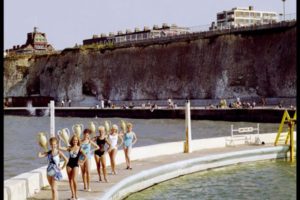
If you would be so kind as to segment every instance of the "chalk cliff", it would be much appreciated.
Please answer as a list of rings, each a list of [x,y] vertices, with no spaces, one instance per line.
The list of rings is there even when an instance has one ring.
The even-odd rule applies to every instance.
[[[208,99],[263,96],[268,97],[296,97],[296,26],[285,28],[259,31],[222,34],[208,37],[147,45],[134,45],[125,48],[114,48],[105,50],[87,49],[76,49],[66,50],[57,55],[51,55],[28,58],[22,61],[14,60],[4,60],[4,96],[24,96],[32,94],[39,94],[45,96],[51,96],[58,100],[66,97],[76,100],[81,100],[83,94],[93,95],[114,100],[143,99],[161,99],[174,98]],[[19,66],[27,66],[24,74],[17,68]],[[23,62],[21,65],[17,62]]]

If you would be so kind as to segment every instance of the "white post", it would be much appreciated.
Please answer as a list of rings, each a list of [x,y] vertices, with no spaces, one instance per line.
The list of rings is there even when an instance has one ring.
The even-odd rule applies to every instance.
[[[190,102],[188,99],[186,103],[185,120],[186,135],[186,139],[184,148],[184,152],[187,153],[191,153],[192,151],[192,146],[191,142],[192,138],[191,127],[191,117],[190,106]]]
[[[51,102],[50,100],[50,137],[55,137],[55,115],[54,111],[55,107],[53,99]]]

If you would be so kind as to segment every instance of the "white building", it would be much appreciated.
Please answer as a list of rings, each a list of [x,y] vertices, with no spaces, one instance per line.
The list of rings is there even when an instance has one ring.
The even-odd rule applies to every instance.
[[[259,25],[263,24],[276,23],[278,20],[278,16],[276,12],[261,11],[257,11],[253,10],[253,6],[249,6],[248,8],[243,8],[237,7],[232,9],[228,11],[224,11],[217,13],[217,21],[216,28],[227,28],[240,27],[254,25]]]
[[[164,23],[161,28],[157,25],[154,25],[152,30],[148,27],[144,27],[144,29],[142,30],[135,28],[134,32],[133,32],[129,29],[126,30],[126,33],[122,33],[121,31],[116,35],[115,36],[116,43],[120,42],[142,40],[152,38],[157,38],[169,36],[173,36],[190,33],[189,32],[189,28],[183,27],[178,27],[175,23],[170,26],[168,24]]]
[[[152,30],[151,28],[145,26],[144,29],[135,28],[134,31],[129,30],[131,29],[126,29],[126,32],[118,31],[117,34],[110,33],[108,37],[104,34],[99,35],[101,36],[95,35],[92,37],[94,38],[83,40],[83,45],[87,45],[96,43],[103,44],[110,42],[115,43],[126,42],[156,38],[164,37],[173,36],[190,33],[190,29],[186,27],[179,27],[175,24],[169,25],[163,22],[162,27],[157,26],[159,25],[154,25]]]

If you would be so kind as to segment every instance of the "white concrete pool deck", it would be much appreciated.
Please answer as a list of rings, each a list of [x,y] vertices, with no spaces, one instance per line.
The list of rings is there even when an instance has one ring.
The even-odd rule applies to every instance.
[[[269,147],[273,147],[273,145],[239,145],[234,147],[216,148],[206,149],[195,151],[191,153],[178,153],[170,155],[167,155],[150,158],[136,160],[132,162],[133,170],[126,170],[125,167],[126,167],[124,163],[117,166],[117,170],[118,174],[114,175],[108,174],[109,183],[102,182],[98,182],[98,176],[96,170],[93,170],[91,174],[91,183],[90,181],[92,192],[87,192],[83,191],[83,184],[81,175],[78,176],[78,195],[79,199],[84,200],[100,199],[109,190],[118,183],[126,178],[147,170],[164,165],[177,162],[206,156],[210,156],[227,153],[234,152],[264,148]],[[65,177],[64,180],[59,182],[58,185],[59,199],[70,199],[71,195],[69,184],[67,179]],[[49,187],[46,187],[36,194],[29,198],[27,198],[31,200],[36,199],[51,199],[51,191]],[[110,172],[110,167],[108,167],[108,172]],[[119,153],[118,156],[124,156]],[[108,157],[107,158],[107,162],[109,162]]]

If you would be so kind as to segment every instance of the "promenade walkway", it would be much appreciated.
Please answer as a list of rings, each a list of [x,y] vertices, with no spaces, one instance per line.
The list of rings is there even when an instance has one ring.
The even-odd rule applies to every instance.
[[[83,184],[81,174],[78,177],[78,196],[80,200],[90,200],[94,199],[99,198],[112,187],[119,182],[125,178],[143,171],[160,166],[167,164],[199,157],[221,154],[231,152],[246,150],[256,149],[268,147],[273,145],[266,144],[268,145],[239,145],[234,147],[216,148],[206,149],[189,153],[182,153],[162,156],[145,159],[136,160],[132,162],[132,170],[125,170],[125,164],[121,164],[117,166],[117,175],[110,175],[110,167],[108,167],[108,183],[102,182],[98,182],[98,178],[97,171],[93,170],[91,173],[91,186],[92,192],[87,192],[83,191]],[[62,180],[58,184],[59,199],[61,200],[70,199],[71,195],[69,184],[67,179]],[[51,192],[50,187],[46,187],[32,197],[27,200],[45,200],[51,199]],[[117,156],[124,157],[124,154],[119,153]],[[107,156],[107,163],[109,163],[108,154]],[[94,162],[94,160],[91,161]]]

